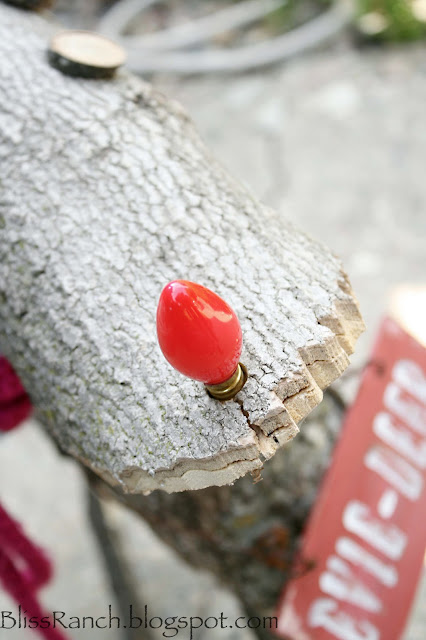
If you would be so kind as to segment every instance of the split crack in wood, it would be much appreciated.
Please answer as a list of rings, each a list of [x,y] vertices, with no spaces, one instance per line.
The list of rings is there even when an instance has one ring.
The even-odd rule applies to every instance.
[[[41,18],[0,5],[0,89],[0,161],[5,198],[0,211],[0,351],[12,362],[30,394],[41,422],[63,450],[73,455],[114,486],[135,494],[160,489],[171,492],[228,484],[255,469],[298,432],[297,424],[322,400],[322,390],[343,372],[363,325],[352,291],[338,260],[325,248],[295,228],[288,219],[265,208],[211,157],[182,108],[124,70],[111,81],[74,80],[47,66],[46,49],[53,30]],[[155,307],[163,285],[174,278],[186,278],[208,286],[231,304],[241,321],[244,339],[242,359],[251,376],[235,401],[220,403],[208,397],[202,386],[173,371],[160,354],[155,335]]]
[[[271,392],[273,408],[263,422],[259,425],[251,423],[248,412],[244,410],[242,403],[237,396],[233,400],[240,408],[249,426],[255,433],[258,456],[251,459],[247,457],[234,460],[226,466],[212,470],[207,464],[204,471],[217,474],[234,472],[233,467],[238,466],[238,478],[243,469],[254,474],[262,469],[264,461],[272,457],[277,449],[288,442],[299,433],[298,424],[322,401],[323,390],[343,373],[349,363],[348,355],[353,354],[353,347],[364,326],[359,316],[351,309],[350,315],[344,315],[340,318],[333,318],[334,327],[339,323],[342,330],[325,345],[314,345],[311,349],[305,348],[302,356],[306,366],[306,384],[284,397],[284,392],[276,390]],[[196,469],[188,469],[179,476],[173,475],[173,487],[178,476],[182,484],[186,483],[185,476],[195,471],[199,473],[202,461],[198,460]],[[326,363],[326,367],[312,370],[317,363]],[[287,390],[293,386],[287,380]],[[129,484],[123,489],[129,492]],[[103,478],[111,483],[110,477]],[[167,488],[167,480],[162,488]],[[322,359],[318,357],[319,353],[323,355]],[[355,302],[353,307],[357,310]]]

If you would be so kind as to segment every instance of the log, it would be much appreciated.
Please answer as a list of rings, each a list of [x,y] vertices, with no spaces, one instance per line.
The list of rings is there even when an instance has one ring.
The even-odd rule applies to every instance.
[[[279,451],[263,468],[261,482],[254,483],[250,475],[241,478],[232,486],[210,487],[197,491],[187,491],[170,494],[163,491],[153,491],[147,496],[121,493],[119,489],[112,492],[98,477],[97,489],[104,498],[119,499],[143,518],[161,539],[193,567],[210,571],[238,597],[248,616],[275,616],[281,590],[290,577],[309,570],[312,559],[298,556],[300,537],[316,497],[320,481],[329,463],[342,420],[343,411],[331,394],[327,393],[320,408],[307,418],[299,435]],[[128,569],[131,573],[137,559],[130,553],[127,557]],[[256,633],[263,640],[271,637],[268,630],[257,629]],[[108,501],[105,508],[108,515]],[[111,521],[117,523],[117,516]]]
[[[233,180],[209,153],[182,107],[124,70],[108,81],[70,78],[49,66],[46,53],[54,28],[39,17],[0,4],[0,155],[3,197],[0,203],[0,350],[14,364],[36,408],[36,414],[63,451],[74,456],[121,493],[143,494],[157,489],[172,492],[230,484],[249,472],[258,473],[265,461],[299,432],[297,424],[322,400],[323,390],[344,371],[363,324],[351,287],[338,259],[279,215],[258,202],[248,190]],[[161,355],[156,340],[155,309],[162,286],[174,278],[189,279],[210,287],[229,302],[241,320],[244,342],[242,359],[249,372],[249,381],[233,401],[221,403],[209,397],[201,385],[174,372]]]

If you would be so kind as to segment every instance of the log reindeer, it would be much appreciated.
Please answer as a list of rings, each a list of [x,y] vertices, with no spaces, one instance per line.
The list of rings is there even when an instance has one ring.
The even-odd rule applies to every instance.
[[[138,78],[122,70],[109,80],[71,79],[49,65],[46,50],[55,27],[33,14],[0,4],[0,151],[1,173],[0,230],[0,350],[14,366],[31,397],[39,421],[63,451],[75,457],[106,482],[119,497],[143,515],[160,536],[194,564],[212,569],[241,596],[248,609],[269,610],[282,583],[332,445],[329,432],[321,445],[310,443],[296,425],[322,400],[323,390],[344,371],[363,324],[351,287],[337,257],[295,228],[287,218],[268,209],[226,173],[205,147],[183,109]],[[203,386],[175,372],[161,355],[156,339],[155,310],[162,287],[176,277],[201,283],[224,297],[236,311],[243,329],[243,360],[250,374],[246,385],[234,399],[223,403],[209,397]],[[250,474],[258,474],[265,463],[262,483],[254,484]]]

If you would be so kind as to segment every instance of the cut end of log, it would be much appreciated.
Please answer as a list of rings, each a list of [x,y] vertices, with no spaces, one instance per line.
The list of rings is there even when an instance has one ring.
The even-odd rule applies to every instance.
[[[22,9],[33,11],[37,11],[50,8],[54,5],[56,0],[3,0],[8,4],[16,7]]]
[[[210,458],[191,460],[182,460],[171,469],[159,470],[153,477],[139,468],[129,468],[122,472],[119,483],[109,472],[92,466],[92,461],[85,459],[80,460],[90,467],[110,485],[119,487],[126,493],[148,495],[152,490],[160,489],[170,493],[231,484],[239,478],[249,473],[257,477],[265,462],[273,456],[279,448],[289,443],[299,432],[298,424],[322,401],[324,389],[341,376],[349,364],[349,357],[353,352],[356,341],[365,328],[357,303],[351,290],[352,299],[335,305],[335,313],[324,318],[323,324],[334,328],[336,333],[322,344],[300,349],[300,355],[305,365],[298,374],[281,381],[270,394],[270,406],[264,417],[250,425],[251,434],[242,438],[238,445]],[[238,396],[233,400],[240,405],[244,414],[243,403]]]
[[[105,37],[95,33],[84,31],[69,30],[56,34],[51,41],[48,52],[49,61],[52,66],[65,74],[72,76],[90,78],[110,78],[125,61],[126,57],[125,51],[117,44]]]

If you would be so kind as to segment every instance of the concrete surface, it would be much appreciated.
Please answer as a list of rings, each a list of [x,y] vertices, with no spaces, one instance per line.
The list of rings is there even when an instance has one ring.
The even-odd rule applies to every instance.
[[[333,49],[261,73],[236,77],[208,77],[183,80],[159,78],[154,82],[185,103],[207,141],[225,165],[267,203],[287,213],[310,234],[327,243],[343,260],[361,304],[368,328],[353,359],[355,368],[363,365],[391,289],[400,282],[425,283],[426,199],[425,159],[426,155],[426,51],[424,47],[359,52],[342,43]],[[28,423],[16,432],[0,437],[0,500],[23,523],[30,534],[53,554],[57,578],[42,595],[46,609],[66,610],[71,615],[103,615],[113,599],[86,516],[84,484],[81,473],[72,461],[62,458],[34,423]],[[141,588],[140,601],[147,602],[155,615],[200,615],[213,614],[238,615],[238,604],[207,575],[189,570],[135,517],[117,505],[110,514],[122,537],[127,556],[134,558],[132,570]],[[404,640],[423,640],[426,636],[426,584],[424,580]],[[77,639],[118,638],[117,631],[77,631],[69,635]],[[31,637],[31,633],[17,630],[0,632],[0,637],[18,640]],[[249,632],[216,632],[218,636],[248,640]],[[0,610],[7,609],[11,602],[0,592]]]
[[[285,213],[307,232],[325,243],[341,257],[360,302],[368,330],[358,345],[355,362],[363,362],[390,292],[400,282],[425,282],[426,196],[424,164],[426,144],[426,120],[424,106],[426,98],[426,51],[424,47],[388,50],[374,49],[359,52],[342,43],[331,51],[310,56],[266,72],[239,77],[211,77],[177,83],[163,79],[159,85],[186,105],[208,143],[225,165],[267,204]]]

